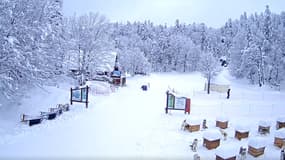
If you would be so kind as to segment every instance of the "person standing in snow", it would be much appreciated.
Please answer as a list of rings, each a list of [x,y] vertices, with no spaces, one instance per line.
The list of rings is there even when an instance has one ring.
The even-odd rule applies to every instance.
[[[230,89],[231,91],[230,87],[227,91],[227,99],[231,98],[230,97]]]

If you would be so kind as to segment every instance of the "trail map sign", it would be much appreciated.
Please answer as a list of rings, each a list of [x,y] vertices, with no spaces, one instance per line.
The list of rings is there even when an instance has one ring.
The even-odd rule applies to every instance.
[[[166,109],[166,115],[168,112],[168,110],[184,110],[184,112],[190,114],[190,98],[182,97],[178,97],[168,91],[166,92],[167,96],[167,100],[166,105],[165,111]]]
[[[73,89],[72,87],[71,90],[71,96],[70,100],[71,106],[73,102],[85,103],[86,104],[86,108],[88,108],[88,95],[89,87],[87,86],[83,88],[79,88],[79,87]]]

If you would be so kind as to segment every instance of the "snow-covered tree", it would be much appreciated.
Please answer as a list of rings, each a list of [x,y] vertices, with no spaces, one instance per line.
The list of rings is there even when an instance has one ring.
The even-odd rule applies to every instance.
[[[200,70],[203,74],[207,80],[207,85],[208,85],[207,89],[207,93],[210,94],[210,86],[211,80],[220,70],[220,65],[218,59],[214,57],[212,53],[208,52],[203,52],[201,57],[200,66]]]
[[[9,99],[12,99],[19,95],[24,91],[26,87],[41,85],[55,76],[56,64],[63,63],[59,58],[60,53],[54,45],[53,42],[58,42],[60,38],[60,25],[62,16],[61,13],[62,2],[58,0],[45,0],[41,1],[33,0],[12,0],[8,1],[1,1],[0,4],[1,11],[0,12],[0,18],[1,24],[0,29],[1,35],[0,39],[1,43],[1,63],[0,68],[1,72],[0,74],[1,80],[0,85],[2,92],[0,94]]]
[[[66,21],[68,28],[69,26],[66,36],[69,41],[67,50],[68,54],[66,59],[73,62],[73,67],[77,68],[81,73],[81,77],[79,80],[80,84],[84,83],[87,74],[91,72],[92,75],[103,63],[99,61],[103,57],[108,55],[107,53],[112,51],[112,42],[109,38],[108,28],[109,26],[105,18],[106,17],[101,16],[98,14],[89,13],[88,15],[78,16],[80,17],[74,16],[70,18]],[[71,65],[67,67],[72,67]]]

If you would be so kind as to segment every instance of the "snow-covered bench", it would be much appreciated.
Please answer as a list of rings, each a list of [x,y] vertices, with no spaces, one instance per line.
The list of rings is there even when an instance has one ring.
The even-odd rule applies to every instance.
[[[227,144],[229,145],[225,145],[220,147],[216,150],[216,160],[236,160],[237,155],[238,151],[238,149],[233,145]]]
[[[236,137],[239,141],[240,140],[244,138],[247,138],[249,135],[249,127],[244,125],[238,125],[237,127],[236,125],[235,132],[235,139]]]
[[[40,113],[43,118],[50,120],[55,119],[57,115],[57,112],[42,112]]]
[[[270,122],[266,121],[259,121],[258,128],[258,132],[261,134],[266,134],[270,133],[270,126],[271,126]]]
[[[70,106],[67,102],[66,104],[57,104],[57,108],[63,109],[61,110],[65,112],[70,110]]]
[[[274,145],[280,148],[282,148],[283,145],[285,145],[285,128],[281,128],[283,129],[280,129],[275,132]]]
[[[200,129],[201,120],[197,119],[187,119],[186,121],[186,125],[187,123],[188,127],[186,127],[187,130],[191,132],[199,131]]]
[[[61,115],[63,112],[62,108],[51,108],[50,107],[49,112],[55,112],[59,115]]]
[[[30,126],[34,126],[32,125],[40,124],[42,120],[42,116],[33,116],[22,114],[21,117],[21,122],[29,123],[27,124]]]
[[[255,138],[251,138],[248,143],[248,153],[253,156],[256,157],[257,157],[264,154],[265,149],[266,145],[266,141],[263,138],[259,137],[253,137]]]
[[[285,128],[285,117],[279,117],[278,119],[277,117],[276,125],[276,129]]]
[[[221,135],[219,131],[217,130],[210,130],[206,131],[203,135],[203,146],[204,146],[208,149],[210,150],[211,149],[217,148],[220,144]]]
[[[216,120],[216,127],[218,127],[222,129],[224,129],[228,128],[228,121],[229,121],[227,117],[223,116],[219,116],[221,117],[217,117]]]

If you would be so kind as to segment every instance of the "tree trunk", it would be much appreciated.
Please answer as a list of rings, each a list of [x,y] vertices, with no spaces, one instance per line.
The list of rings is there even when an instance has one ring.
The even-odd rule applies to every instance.
[[[186,70],[186,63],[187,55],[185,53],[184,60],[183,71],[185,74]]]
[[[260,56],[261,54],[260,68],[260,84],[259,85],[260,87],[265,84],[264,75],[264,57],[263,59],[264,56],[262,51],[260,47],[259,46]]]
[[[211,76],[209,74],[208,77],[208,81],[207,94],[210,94],[210,80]]]

